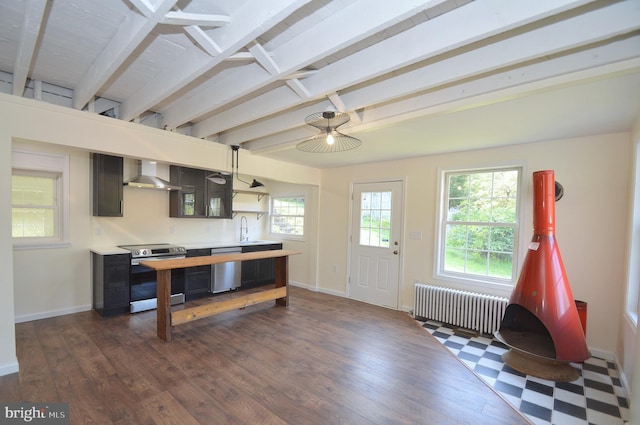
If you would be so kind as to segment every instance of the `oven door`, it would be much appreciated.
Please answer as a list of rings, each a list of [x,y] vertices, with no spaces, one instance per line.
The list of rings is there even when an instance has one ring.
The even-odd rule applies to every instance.
[[[131,264],[130,287],[130,312],[133,313],[150,310],[157,308],[157,271],[139,264],[142,261],[161,261],[171,259],[176,259],[185,258],[184,254],[177,256],[170,256],[133,259]],[[182,269],[177,269],[172,271],[172,288],[171,303],[172,305],[184,303],[184,280],[180,278]]]

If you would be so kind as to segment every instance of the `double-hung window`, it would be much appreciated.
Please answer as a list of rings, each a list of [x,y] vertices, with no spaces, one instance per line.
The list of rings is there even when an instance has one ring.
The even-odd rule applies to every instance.
[[[521,168],[501,168],[495,169],[452,171],[445,171],[442,177],[440,217],[437,253],[437,276],[443,278],[511,285],[515,283],[517,262],[518,219],[521,172]]]
[[[68,158],[64,156],[21,151],[13,151],[12,155],[12,236],[14,247],[19,248],[35,248],[51,246],[60,246],[68,244],[68,214],[66,189],[68,185]]]
[[[285,237],[292,237],[295,239],[303,238],[304,234],[305,200],[305,196],[274,196],[271,198],[270,221],[270,231],[273,235]]]

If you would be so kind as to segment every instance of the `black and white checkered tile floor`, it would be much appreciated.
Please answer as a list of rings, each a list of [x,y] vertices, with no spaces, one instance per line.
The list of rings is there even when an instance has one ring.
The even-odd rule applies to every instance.
[[[612,362],[602,359],[591,357],[582,364],[571,364],[580,371],[580,379],[568,383],[549,381],[527,375],[513,369],[502,361],[502,354],[508,350],[505,345],[487,335],[477,336],[434,321],[418,322],[434,336],[482,379],[529,418],[535,425],[623,425],[628,417],[629,409],[625,390],[621,383],[616,365]]]

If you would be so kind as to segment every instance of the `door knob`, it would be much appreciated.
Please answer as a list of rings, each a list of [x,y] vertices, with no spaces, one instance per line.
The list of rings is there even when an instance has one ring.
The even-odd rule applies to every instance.
[[[394,250],[393,253],[396,255],[398,255],[398,250]]]

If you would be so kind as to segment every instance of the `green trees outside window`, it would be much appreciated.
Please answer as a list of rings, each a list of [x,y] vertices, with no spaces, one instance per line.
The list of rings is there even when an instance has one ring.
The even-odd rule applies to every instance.
[[[518,222],[518,204],[520,169],[507,169],[487,170],[468,172],[453,172],[445,174],[446,188],[443,216],[444,254],[441,266],[442,271],[509,280],[515,280],[514,256]]]

